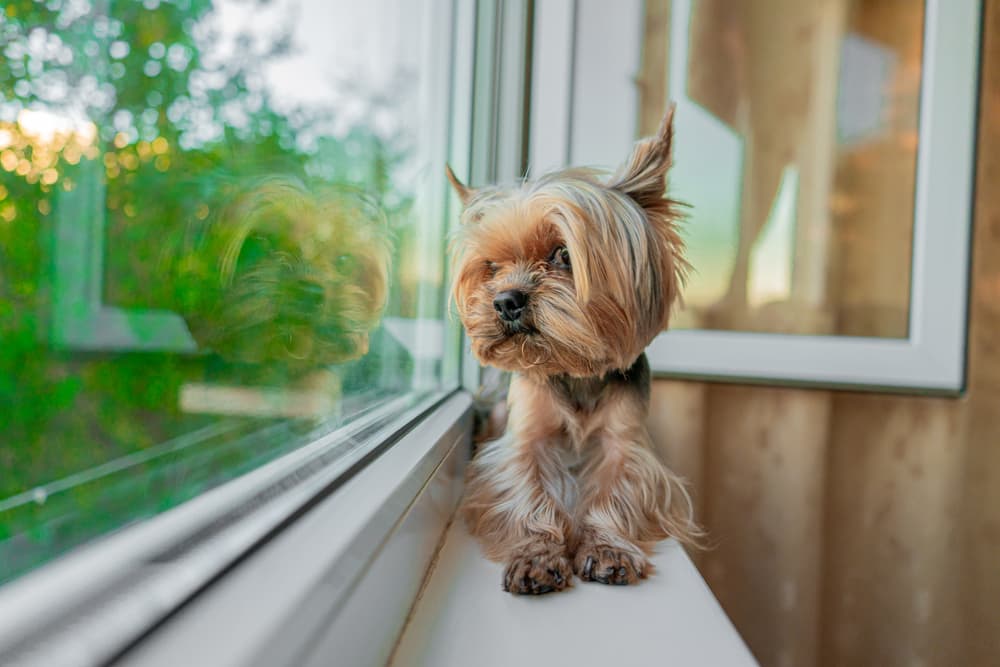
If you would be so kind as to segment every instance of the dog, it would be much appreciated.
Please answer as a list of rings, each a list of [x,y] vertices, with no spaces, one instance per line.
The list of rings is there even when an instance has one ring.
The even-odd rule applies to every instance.
[[[637,583],[653,571],[648,557],[656,543],[670,536],[686,544],[696,544],[701,536],[683,480],[657,460],[646,425],[651,373],[643,349],[666,327],[689,268],[678,228],[680,203],[665,197],[666,175],[672,162],[673,106],[669,108],[656,135],[637,142],[625,164],[608,180],[592,169],[566,169],[511,187],[467,188],[448,167],[447,175],[463,204],[460,228],[452,240],[452,297],[476,358],[482,363],[511,373],[504,435],[483,445],[468,466],[466,494],[459,511],[488,558],[504,563],[503,590],[516,594],[542,594],[566,589],[576,574],[581,580],[621,585]]]
[[[226,379],[241,384],[322,388],[328,374],[327,367],[360,358],[368,352],[370,335],[379,324],[389,290],[391,243],[388,225],[380,209],[360,193],[329,185],[309,185],[295,177],[269,176],[229,188],[215,215],[190,222],[175,267],[176,302],[200,348],[218,356],[227,366]]]

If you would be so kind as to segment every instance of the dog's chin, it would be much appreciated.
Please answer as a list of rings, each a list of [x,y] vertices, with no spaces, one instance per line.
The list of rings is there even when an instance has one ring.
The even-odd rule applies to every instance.
[[[506,371],[515,372],[538,377],[562,376],[591,377],[602,375],[610,370],[612,365],[598,354],[591,358],[574,353],[554,339],[531,327],[508,327],[480,336],[470,332],[473,353],[481,363]]]
[[[537,332],[530,331],[525,327],[508,327],[480,335],[470,333],[472,351],[480,362],[506,371],[524,371],[531,367],[539,367],[548,361],[545,347],[537,339]]]
[[[307,367],[314,367],[340,364],[355,360],[367,354],[369,347],[368,333],[344,331],[331,333],[321,328],[306,326],[287,327],[286,331],[273,337],[269,347],[268,360],[278,361],[286,364]]]
[[[274,341],[273,353],[269,355],[271,359],[291,365],[300,365],[304,367],[312,367],[332,365],[353,361],[365,355],[368,351],[368,336],[364,334],[346,334],[331,338],[312,331],[303,331]]]
[[[306,369],[345,363],[363,357],[369,351],[369,336],[360,324],[348,328],[343,320],[325,324],[318,323],[296,323],[277,320],[265,324],[249,327],[228,326],[223,322],[217,322],[215,326],[206,327],[212,334],[207,340],[200,341],[229,362],[251,364],[279,364],[286,367]]]

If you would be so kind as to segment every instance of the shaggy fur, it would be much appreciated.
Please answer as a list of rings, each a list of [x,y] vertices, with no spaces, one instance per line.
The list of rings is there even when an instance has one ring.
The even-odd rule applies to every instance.
[[[657,460],[645,425],[649,398],[649,369],[643,350],[667,324],[686,272],[676,203],[665,197],[666,173],[671,163],[672,108],[656,136],[638,142],[625,165],[606,182],[594,170],[563,170],[511,188],[489,187],[473,190],[449,176],[464,205],[463,224],[452,245],[455,302],[475,354],[482,363],[513,372],[508,399],[508,427],[501,437],[485,444],[470,465],[462,512],[471,532],[479,538],[488,557],[506,564],[503,587],[512,593],[541,594],[569,587],[574,573],[583,580],[617,584],[635,583],[652,572],[648,557],[654,544],[669,536],[691,544],[700,536],[683,482]],[[527,300],[516,320],[502,317],[497,295],[514,289]]]

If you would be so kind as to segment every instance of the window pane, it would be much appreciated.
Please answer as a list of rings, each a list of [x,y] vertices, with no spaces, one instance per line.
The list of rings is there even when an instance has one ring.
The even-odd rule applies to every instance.
[[[687,230],[691,260],[696,269],[686,293],[687,313],[678,318],[677,327],[904,338],[908,335],[910,274],[922,44],[923,3],[856,0],[768,0],[750,3],[737,0],[665,0],[647,3],[644,53],[647,85],[642,92],[640,133],[651,132],[667,95],[679,101],[673,193],[693,205]]]
[[[434,0],[338,1],[146,0],[142,2],[32,2],[6,2],[0,18],[0,483],[0,582],[105,532],[160,512],[328,432],[361,411],[399,395],[417,395],[455,385],[457,374],[445,319],[441,150],[447,143],[450,26],[435,20]]]

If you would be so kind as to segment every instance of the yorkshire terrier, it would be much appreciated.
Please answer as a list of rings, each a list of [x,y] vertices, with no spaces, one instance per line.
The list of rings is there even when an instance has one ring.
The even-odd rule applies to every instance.
[[[593,170],[568,168],[513,187],[466,188],[448,168],[448,177],[463,203],[462,224],[452,243],[454,301],[476,357],[483,363],[513,373],[508,396],[508,422],[504,435],[483,445],[470,464],[461,512],[489,558],[506,564],[502,588],[514,594],[542,594],[566,589],[574,573],[583,580],[622,585],[636,583],[653,572],[649,557],[656,542],[670,537],[691,545],[701,537],[683,481],[657,459],[646,427],[651,375],[643,349],[666,327],[688,268],[678,230],[678,203],[664,196],[673,132],[671,106],[655,136],[638,141],[626,163],[607,181]]]
[[[370,334],[378,325],[388,296],[391,249],[388,226],[379,208],[359,193],[327,185],[308,185],[296,177],[265,177],[232,189],[215,214],[189,224],[175,267],[178,304],[198,345],[224,361],[229,382],[339,393],[339,383],[327,367],[363,357],[368,351]]]

